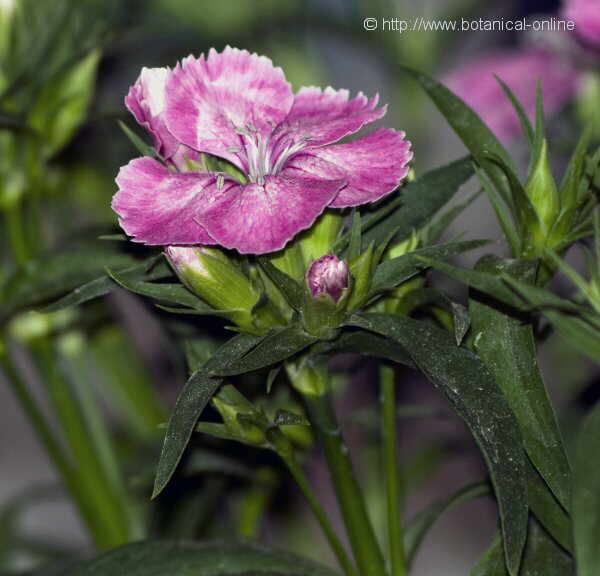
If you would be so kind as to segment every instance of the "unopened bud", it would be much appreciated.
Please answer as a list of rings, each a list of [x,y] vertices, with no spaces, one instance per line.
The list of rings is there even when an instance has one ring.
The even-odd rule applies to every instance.
[[[550,169],[547,148],[546,140],[543,140],[541,149],[525,186],[525,191],[529,197],[537,213],[541,230],[536,230],[534,224],[532,229],[534,244],[542,247],[549,232],[552,228],[560,210],[560,203],[559,196],[554,178]]]
[[[165,249],[166,256],[184,285],[191,291],[217,310],[233,311],[229,316],[241,326],[249,326],[252,322],[252,311],[260,297],[260,293],[238,267],[220,250],[203,247],[190,247],[170,246]]]
[[[312,262],[309,267],[306,274],[306,280],[312,297],[316,298],[323,294],[327,294],[333,301],[337,303],[348,286],[349,277],[348,266],[346,262],[333,254],[327,254]]]

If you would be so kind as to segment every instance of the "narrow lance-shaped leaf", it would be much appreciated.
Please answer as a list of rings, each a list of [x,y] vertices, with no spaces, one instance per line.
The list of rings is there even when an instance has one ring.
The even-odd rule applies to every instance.
[[[505,164],[512,167],[512,161],[508,153],[493,133],[476,113],[461,99],[441,83],[423,73],[404,67],[405,71],[415,78],[431,99],[480,166],[484,169],[507,203],[511,205],[510,198],[504,177],[500,169],[486,158],[487,153],[496,155],[502,159]]]
[[[401,316],[390,316],[379,314],[356,315],[351,317],[350,324],[381,334],[399,343],[407,350],[418,367],[428,379],[444,393],[458,414],[464,419],[479,446],[488,466],[498,502],[507,564],[511,576],[517,576],[527,533],[528,509],[525,458],[517,423],[503,395],[490,372],[477,356],[468,350],[457,346],[450,334],[428,323]]]
[[[530,525],[526,548],[524,554],[520,576],[573,576],[574,572],[572,560],[548,535],[536,522],[532,521]],[[498,535],[483,556],[471,572],[471,576],[509,576],[503,561],[502,541]]]
[[[473,240],[444,244],[422,248],[395,258],[383,261],[375,270],[370,290],[370,297],[394,288],[406,281],[428,266],[425,261],[426,258],[441,259],[460,254],[483,246],[489,242],[486,240]]]
[[[233,360],[225,365],[207,367],[210,374],[218,376],[233,376],[257,370],[280,362],[296,354],[316,342],[317,338],[308,334],[298,324],[292,324],[286,327],[271,332],[246,354]]]
[[[491,493],[491,488],[488,483],[479,483],[471,484],[462,488],[443,500],[435,502],[423,510],[419,512],[415,518],[409,523],[404,532],[404,544],[408,566],[412,566],[416,555],[421,544],[429,531],[438,520],[447,512],[456,506],[469,500],[488,495]]]
[[[113,550],[64,572],[64,576],[217,576],[247,576],[251,574],[258,576],[337,576],[335,572],[310,560],[284,552],[272,550],[256,544],[240,544],[220,542],[205,543],[156,541],[135,543]]]
[[[562,505],[568,509],[570,498],[570,468],[557,422],[537,362],[535,341],[531,324],[509,315],[509,311],[499,310],[493,301],[486,300],[482,295],[472,292],[469,304],[475,349],[494,377],[504,394],[518,422],[525,449],[532,462]],[[531,263],[529,270],[524,269],[520,261],[506,261],[486,256],[476,265],[476,270],[495,274],[504,273],[535,276],[535,264]]]
[[[575,556],[578,569],[578,576],[596,576],[600,565],[600,548],[599,544],[600,524],[600,469],[598,465],[598,456],[600,452],[600,404],[598,402],[585,420],[578,436],[575,454],[573,497],[572,506]]]
[[[399,241],[409,237],[416,230],[420,229],[424,225],[451,199],[464,183],[468,181],[473,174],[473,163],[471,157],[466,157],[427,172],[414,181],[404,185],[399,191],[395,198],[385,203],[376,210],[361,217],[362,243],[365,247],[374,241],[377,246],[387,239],[391,233],[395,233],[395,238]],[[337,243],[338,248],[346,246],[350,239],[350,233],[346,233]]]
[[[210,376],[208,370],[223,369],[249,351],[261,341],[261,337],[245,334],[239,334],[221,346],[210,360],[191,375],[179,396],[169,421],[157,469],[153,494],[153,498],[160,494],[171,478],[179,462],[188,443],[197,421],[211,398],[222,382],[221,378]]]

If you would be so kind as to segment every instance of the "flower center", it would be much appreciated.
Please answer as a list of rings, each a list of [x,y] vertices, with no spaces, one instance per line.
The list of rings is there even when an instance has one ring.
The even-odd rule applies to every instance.
[[[309,137],[306,136],[296,142],[291,138],[285,135],[277,137],[272,134],[266,136],[262,134],[252,125],[247,125],[242,128],[237,128],[243,148],[235,148],[230,151],[238,153],[245,165],[248,179],[263,186],[265,176],[278,174],[283,168],[287,160],[294,154],[303,148]]]

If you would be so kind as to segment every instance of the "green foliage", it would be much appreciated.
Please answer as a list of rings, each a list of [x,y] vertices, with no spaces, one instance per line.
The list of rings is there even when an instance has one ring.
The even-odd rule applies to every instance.
[[[64,572],[64,576],[174,576],[240,576],[250,574],[272,576],[335,576],[335,572],[316,563],[287,553],[272,550],[256,544],[165,542],[136,543],[107,553],[99,558],[83,563]]]
[[[600,550],[598,546],[598,536],[600,528],[600,493],[598,489],[599,479],[598,468],[595,464],[600,447],[600,403],[593,408],[584,422],[579,433],[575,453],[573,495],[572,505],[573,523],[574,547],[578,576],[592,576],[597,572],[600,561]]]
[[[516,420],[492,375],[478,357],[466,349],[458,347],[449,334],[433,326],[408,318],[379,314],[353,315],[351,324],[383,335],[397,342],[406,349],[417,366],[430,381],[444,393],[458,414],[465,420],[478,444],[489,468],[499,506],[508,569],[511,575],[517,575],[526,538],[528,508],[527,499],[525,457]]]

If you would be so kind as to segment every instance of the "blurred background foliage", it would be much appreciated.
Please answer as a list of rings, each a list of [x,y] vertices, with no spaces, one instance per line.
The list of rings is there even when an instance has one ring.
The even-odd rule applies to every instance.
[[[480,51],[524,41],[515,34],[428,32],[402,34],[362,29],[364,17],[514,17],[556,12],[558,2],[514,2],[355,0],[0,0],[0,203],[2,360],[6,383],[0,413],[0,570],[10,575],[46,561],[72,558],[95,547],[104,548],[147,535],[182,537],[253,537],[260,534],[273,543],[320,559],[329,555],[304,508],[293,485],[272,454],[199,435],[176,481],[157,502],[148,501],[164,420],[186,376],[186,355],[197,363],[217,342],[197,339],[186,318],[173,318],[119,290],[80,308],[59,312],[39,311],[41,305],[86,281],[106,291],[105,267],[123,269],[144,264],[154,254],[142,248],[121,249],[116,241],[92,239],[119,232],[110,205],[117,169],[138,154],[117,123],[134,126],[122,100],[143,66],[170,66],[189,53],[197,54],[229,44],[265,54],[284,70],[295,89],[312,83],[379,93],[389,107],[386,124],[405,130],[413,143],[416,173],[465,153],[414,82],[400,72],[401,63],[439,76]],[[399,393],[403,492],[407,512],[483,473],[483,465],[462,424],[450,417],[438,395],[409,372]],[[342,363],[338,397],[352,442],[358,446],[372,514],[383,538],[384,505],[373,438],[377,435],[373,388],[374,368],[364,360],[349,358]],[[431,553],[417,559],[415,574],[462,574],[485,546],[495,528],[495,508],[482,501],[443,522],[432,536]],[[542,349],[549,383],[567,433],[582,409],[600,396],[598,376],[578,353],[551,337]],[[590,123],[597,112],[583,101],[569,105],[549,126],[565,162],[582,124]],[[500,236],[490,207],[479,197],[455,223],[455,230],[468,230],[471,237]],[[11,414],[14,391],[59,474],[19,437],[30,430],[21,413]],[[330,508],[333,502],[319,458],[307,452],[312,477]],[[276,382],[269,411],[296,403]],[[245,394],[262,393],[264,382],[246,376]],[[65,500],[65,489],[74,501],[78,514],[48,504]],[[526,161],[526,146],[517,140],[514,151]],[[299,429],[297,441],[309,447],[312,439]],[[474,517],[488,525],[469,526]]]

